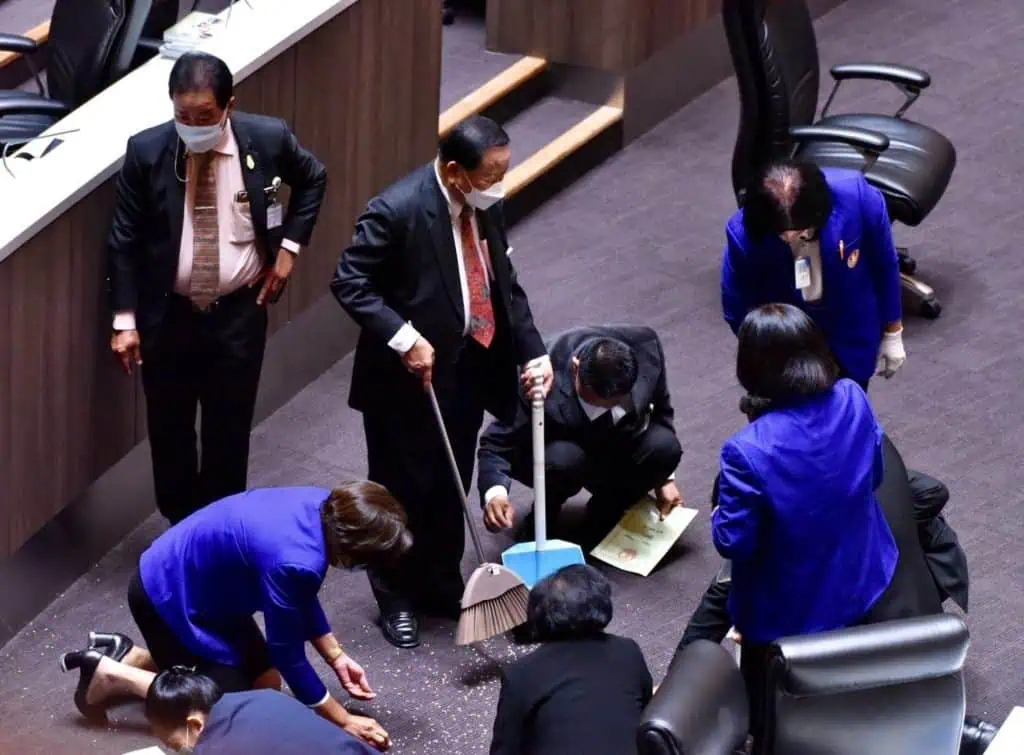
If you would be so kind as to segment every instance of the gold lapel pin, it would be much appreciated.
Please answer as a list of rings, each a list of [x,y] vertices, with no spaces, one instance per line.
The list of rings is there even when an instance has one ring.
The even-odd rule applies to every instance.
[[[246,158],[246,164],[249,170],[255,170],[255,161],[252,155],[248,154]]]

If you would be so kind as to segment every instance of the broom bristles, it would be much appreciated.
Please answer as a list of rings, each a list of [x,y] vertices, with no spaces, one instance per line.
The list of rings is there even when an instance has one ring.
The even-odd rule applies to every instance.
[[[529,589],[518,579],[502,592],[496,594],[496,590],[490,589],[497,580],[490,578],[498,576],[494,565],[483,565],[467,585],[467,592],[463,599],[463,607],[456,633],[456,645],[465,645],[482,641],[511,630],[526,622]],[[474,598],[472,592],[483,593],[484,597]],[[504,581],[506,586],[510,583],[505,575]],[[483,582],[492,583],[486,586]]]

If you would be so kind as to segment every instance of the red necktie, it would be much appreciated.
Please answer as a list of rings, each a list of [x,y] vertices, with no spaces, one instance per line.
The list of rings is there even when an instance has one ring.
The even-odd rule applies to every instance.
[[[461,213],[461,236],[464,265],[469,292],[470,314],[469,332],[472,338],[485,348],[489,347],[495,334],[494,314],[489,292],[488,275],[483,263],[472,226],[473,209],[467,205]]]

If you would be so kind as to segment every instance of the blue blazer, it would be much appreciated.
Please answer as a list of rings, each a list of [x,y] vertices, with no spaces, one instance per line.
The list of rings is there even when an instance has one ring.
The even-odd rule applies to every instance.
[[[724,318],[736,334],[747,312],[763,304],[778,302],[798,306],[810,315],[824,332],[838,362],[848,375],[864,383],[874,374],[884,326],[901,318],[901,293],[898,260],[884,198],[879,190],[871,186],[858,171],[826,169],[824,173],[833,195],[833,210],[820,236],[823,284],[823,297],[818,303],[806,303],[795,283],[794,263],[790,246],[774,235],[760,241],[748,238],[744,230],[742,209],[732,216],[726,226],[727,241],[721,275],[721,293]],[[840,240],[844,256],[840,258]]]
[[[771,410],[728,439],[721,452],[719,497],[712,524],[713,542],[721,555],[732,561],[732,585],[729,598],[730,616],[745,639],[766,644],[780,637],[823,631],[852,625],[863,617],[891,583],[899,552],[874,493],[883,476],[882,433],[863,390],[851,380],[842,379],[829,391],[796,404]]]
[[[330,491],[312,487],[285,487],[254,490],[231,496],[206,506],[162,534],[140,557],[141,582],[155,609],[184,645],[198,656],[225,665],[242,666],[244,648],[236,647],[232,629],[258,612],[263,612],[270,659],[300,701],[310,706],[323,700],[327,690],[305,657],[305,643],[331,631],[317,596],[328,566],[319,508]]]

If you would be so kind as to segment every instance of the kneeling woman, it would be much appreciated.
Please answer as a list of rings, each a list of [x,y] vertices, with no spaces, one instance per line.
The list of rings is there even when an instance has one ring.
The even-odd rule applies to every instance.
[[[725,443],[721,452],[718,506],[713,515],[712,534],[717,551],[732,562],[732,585],[729,600],[730,617],[742,636],[742,666],[751,700],[752,730],[757,738],[762,714],[767,647],[778,638],[830,630],[889,618],[892,596],[888,595],[899,553],[874,492],[883,478],[882,432],[864,392],[854,381],[838,378],[839,370],[820,330],[803,311],[787,304],[767,304],[748,313],[739,330],[737,377],[756,407],[749,411],[757,417]]]
[[[298,700],[329,720],[383,750],[390,744],[386,733],[374,720],[349,714],[330,694],[306,658],[304,644],[310,641],[350,695],[363,700],[375,697],[361,667],[342,650],[332,633],[317,596],[329,565],[346,568],[392,563],[407,552],[412,542],[403,509],[384,487],[370,482],[355,482],[330,490],[308,487],[258,489],[226,498],[207,506],[165,532],[143,554],[128,592],[129,607],[149,650],[143,651],[122,635],[91,635],[90,648],[62,656],[64,670],[81,669],[74,703],[90,719],[104,720],[103,701],[113,695],[145,698],[156,671],[177,666],[194,667],[228,693],[260,687],[280,689],[282,675]],[[265,639],[252,616],[262,611],[267,634]]]

